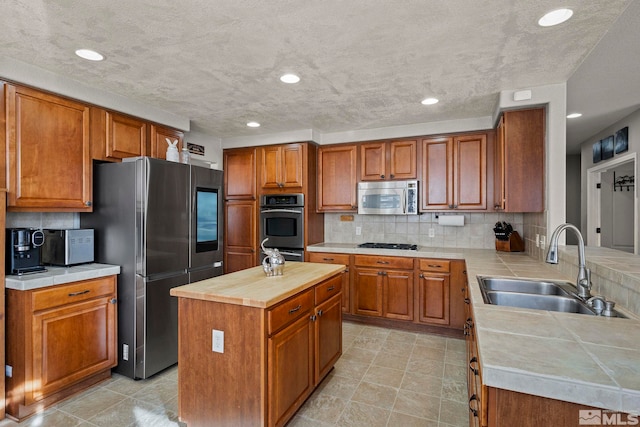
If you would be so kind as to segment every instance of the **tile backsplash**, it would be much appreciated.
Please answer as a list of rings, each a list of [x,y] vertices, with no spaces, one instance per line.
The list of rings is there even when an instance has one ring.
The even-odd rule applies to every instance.
[[[368,242],[407,243],[430,247],[472,248],[495,249],[495,236],[493,230],[496,222],[505,221],[511,224],[522,237],[524,220],[522,213],[460,213],[464,218],[464,226],[446,226],[438,224],[438,216],[451,214],[433,213],[424,213],[420,215],[375,215],[339,214],[325,213],[325,231],[324,238],[325,242],[340,243],[361,243]],[[343,216],[353,221],[342,220]]]

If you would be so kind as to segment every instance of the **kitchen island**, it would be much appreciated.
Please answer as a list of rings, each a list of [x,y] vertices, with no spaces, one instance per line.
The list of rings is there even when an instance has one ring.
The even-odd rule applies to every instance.
[[[331,369],[342,353],[341,284],[345,265],[287,262],[282,276],[266,277],[260,266],[171,289],[171,295],[178,297],[179,354],[178,360],[179,414],[181,420],[191,427],[218,425],[267,426],[281,426],[287,422]]]

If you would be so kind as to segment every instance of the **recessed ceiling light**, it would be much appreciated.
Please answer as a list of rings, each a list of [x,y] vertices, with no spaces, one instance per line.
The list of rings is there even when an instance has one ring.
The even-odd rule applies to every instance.
[[[281,76],[280,79],[283,83],[294,84],[299,82],[300,81],[300,77],[294,74],[285,74]]]
[[[260,123],[253,121],[249,122],[248,121],[247,126],[250,127],[255,128],[260,127]]]
[[[429,98],[424,99],[420,102],[424,105],[432,105],[437,103],[440,101],[436,98],[431,97]]]
[[[580,113],[572,113],[566,116],[568,117],[566,118],[571,119],[580,117],[583,115]]]
[[[557,25],[566,21],[572,17],[573,13],[572,9],[561,8],[549,12],[539,19],[538,24],[543,27],[547,27]]]
[[[92,61],[100,61],[104,60],[104,56],[101,54],[93,50],[87,49],[79,49],[75,51],[76,55],[84,59]]]

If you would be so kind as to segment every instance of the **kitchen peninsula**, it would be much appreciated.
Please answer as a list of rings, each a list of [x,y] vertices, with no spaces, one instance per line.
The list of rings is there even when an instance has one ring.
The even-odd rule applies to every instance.
[[[342,331],[341,288],[345,265],[287,262],[282,276],[265,277],[262,266],[247,269],[172,289],[170,294],[178,298],[179,353],[178,357],[179,418],[191,427],[215,425],[280,426],[286,423],[331,369],[342,353]]]

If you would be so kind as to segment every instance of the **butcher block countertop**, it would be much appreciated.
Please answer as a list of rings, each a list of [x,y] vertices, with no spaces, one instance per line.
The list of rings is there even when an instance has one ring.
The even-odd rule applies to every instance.
[[[189,284],[171,289],[170,294],[175,297],[196,299],[261,308],[268,308],[321,282],[343,271],[347,266],[341,265],[302,262],[286,262],[283,275],[266,277],[262,266],[255,267]]]

